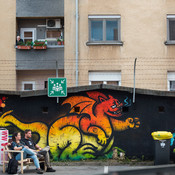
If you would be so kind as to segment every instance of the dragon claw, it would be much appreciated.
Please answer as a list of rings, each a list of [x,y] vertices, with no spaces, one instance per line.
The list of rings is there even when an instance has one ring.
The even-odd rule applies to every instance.
[[[127,119],[129,123],[129,127],[132,128],[139,128],[140,124],[139,118],[129,118]]]
[[[107,142],[107,138],[104,136],[98,136],[98,143],[101,145],[105,145]]]

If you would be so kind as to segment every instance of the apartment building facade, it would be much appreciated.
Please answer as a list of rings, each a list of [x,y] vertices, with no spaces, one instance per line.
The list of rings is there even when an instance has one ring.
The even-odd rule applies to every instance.
[[[1,26],[0,39],[1,37],[0,46],[0,90],[16,90],[16,72],[15,61],[16,63],[15,51],[14,47],[16,35],[15,33],[16,21],[16,15],[15,17],[16,9],[16,3],[15,1],[7,0],[3,0],[1,1],[0,2],[1,9],[0,12],[0,22]]]
[[[63,41],[64,37],[64,0],[54,0],[50,1],[46,0],[36,0],[38,1],[30,0],[26,1],[20,0],[16,0],[16,36],[20,36],[24,43],[31,43],[34,45],[28,50],[18,49],[16,45],[16,65],[17,87],[16,85],[17,90],[38,90],[47,88],[47,79],[50,77],[56,77],[56,72],[58,69],[58,76],[63,78],[64,74],[64,45]],[[33,49],[37,42],[42,42],[46,45],[47,49],[37,48]],[[60,45],[57,40],[62,41]]]
[[[0,55],[0,77],[1,75],[0,84],[0,90],[39,90],[47,88],[47,81],[48,77],[56,77],[56,72],[59,77],[64,77],[64,0],[36,0],[38,1],[30,0],[25,1],[23,0],[17,0],[13,1],[9,0],[5,1],[4,0],[0,2],[2,7],[1,14],[1,34],[0,32],[1,38],[0,46],[1,51]],[[46,47],[33,47],[36,45],[41,43],[45,43]],[[20,42],[16,42],[16,37],[20,35],[21,39]],[[25,49],[26,46],[22,45],[28,45],[30,49]]]
[[[128,0],[123,1],[119,0],[97,0],[93,1],[89,0],[78,0],[80,1],[64,0],[65,12],[65,40],[67,41],[65,47],[65,76],[68,80],[69,86],[75,86],[78,80],[78,85],[87,85],[100,83],[109,84],[115,84],[128,87],[133,87],[134,71],[134,64],[135,58],[137,58],[136,67],[136,88],[152,89],[159,90],[175,90],[175,7],[174,9],[175,3],[173,0],[153,0],[136,0],[132,1]],[[76,44],[76,38],[78,38],[78,47]],[[76,29],[78,29],[78,37],[76,34]],[[76,15],[78,19],[76,23]]]
[[[46,0],[27,0],[29,1],[20,0],[12,1],[8,0],[0,2],[2,7],[1,14],[1,40],[0,44],[1,53],[0,90],[35,90],[47,88],[47,77],[56,77],[56,68],[58,71],[58,77],[67,77],[68,86],[87,85],[102,83],[129,87],[133,87],[133,80],[134,64],[135,58],[137,58],[136,67],[136,88],[142,88],[160,90],[175,90],[175,18],[174,1],[170,0],[161,1],[157,0],[153,1],[149,0],[138,1],[140,0],[129,1],[111,0],[107,1],[101,0],[97,0],[93,2],[89,0],[81,0],[77,1],[67,0],[54,0],[50,1]],[[20,35],[24,42],[44,41],[47,45],[47,49],[39,50],[32,49],[28,50],[22,50],[17,48],[16,43],[16,35]],[[76,16],[78,17],[78,37],[76,37]],[[57,41],[61,37],[63,45],[59,45]],[[76,15],[76,2],[78,2],[78,14]],[[76,38],[78,38],[77,42],[79,46],[76,46]],[[64,37],[66,42],[63,42]]]

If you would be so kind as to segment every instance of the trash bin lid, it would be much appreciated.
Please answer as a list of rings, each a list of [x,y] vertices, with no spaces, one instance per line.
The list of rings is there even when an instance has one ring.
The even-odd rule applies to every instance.
[[[159,140],[170,139],[174,136],[173,135],[171,132],[163,131],[159,131],[155,132],[152,132],[151,134],[154,140]]]

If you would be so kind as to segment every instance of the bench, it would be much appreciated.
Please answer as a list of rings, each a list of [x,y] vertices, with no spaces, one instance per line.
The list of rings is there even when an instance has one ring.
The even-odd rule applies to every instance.
[[[5,160],[5,156],[6,154],[8,155],[8,159],[12,159],[13,158],[13,154],[14,152],[17,153],[21,153],[21,159],[22,160],[18,161],[18,163],[21,167],[21,174],[25,173],[24,172],[24,166],[27,166],[27,169],[29,169],[29,165],[33,164],[33,160],[30,158],[23,159],[23,152],[25,151],[12,150],[11,151],[7,145],[5,147],[4,145],[3,152],[3,173],[5,173],[5,164],[8,164],[9,162],[9,160]],[[46,172],[46,168],[47,168],[44,159],[43,161],[43,157],[39,159],[39,163],[44,163],[44,169]]]

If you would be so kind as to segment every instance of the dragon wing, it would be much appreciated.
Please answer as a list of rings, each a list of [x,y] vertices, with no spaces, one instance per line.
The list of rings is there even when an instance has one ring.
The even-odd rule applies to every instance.
[[[88,97],[80,96],[74,96],[67,98],[62,104],[62,105],[66,104],[70,104],[71,105],[71,109],[70,109],[69,113],[75,113],[75,107],[78,107],[79,109],[77,113],[79,114],[84,113],[86,113],[90,115],[92,114],[92,108],[96,101]]]

